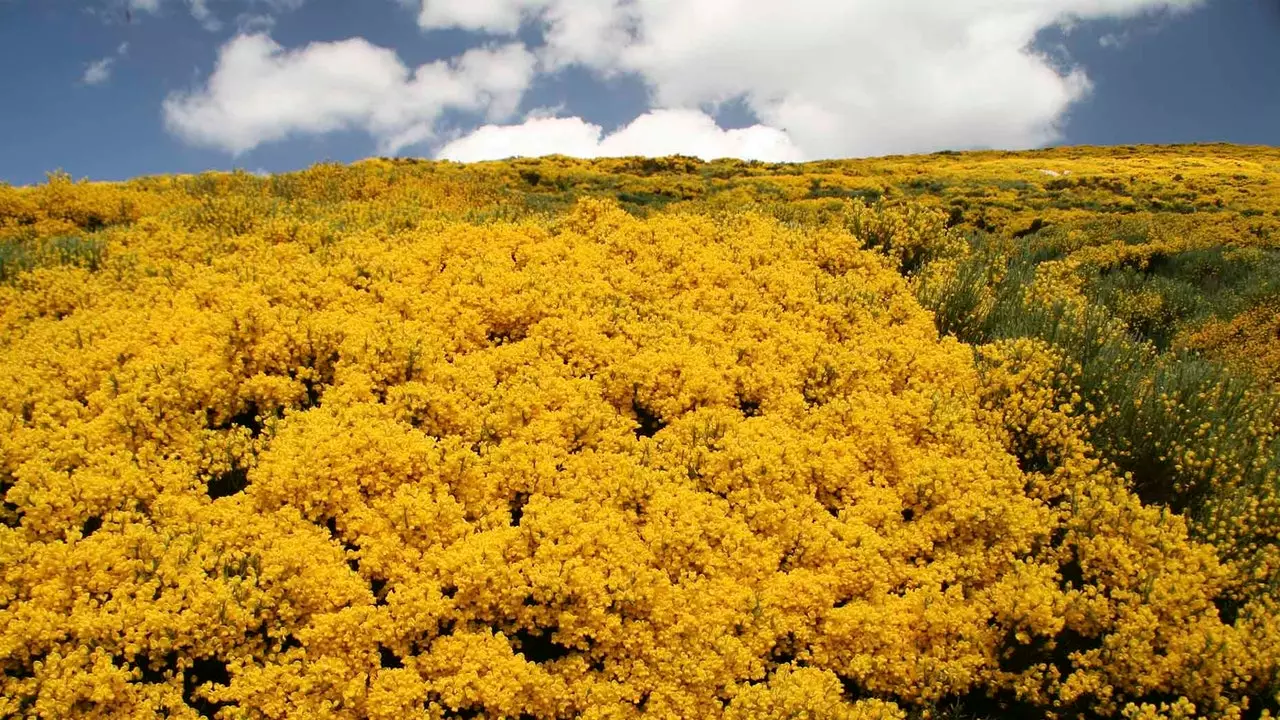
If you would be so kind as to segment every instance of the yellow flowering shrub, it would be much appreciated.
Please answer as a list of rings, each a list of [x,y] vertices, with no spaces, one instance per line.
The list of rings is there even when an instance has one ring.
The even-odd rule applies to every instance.
[[[1049,345],[1005,340],[974,349],[940,333],[897,269],[966,251],[938,209],[815,199],[790,222],[765,208],[698,207],[704,164],[677,159],[607,161],[641,179],[679,173],[671,211],[636,218],[611,200],[572,198],[567,211],[518,211],[495,179],[539,168],[538,186],[586,182],[581,164],[563,159],[475,166],[377,161],[261,179],[243,173],[0,189],[0,219],[28,245],[86,232],[98,256],[33,260],[0,283],[0,662],[0,717],[906,718],[955,703],[980,711],[1128,717],[1242,717],[1276,703],[1280,623],[1269,595],[1232,596],[1240,569],[1189,535],[1183,516],[1144,504],[1086,440],[1091,418],[1059,400],[1075,381]],[[1071,276],[1048,273],[1036,292],[1069,292]]]
[[[1176,345],[1203,352],[1245,372],[1253,373],[1280,390],[1280,297],[1267,303],[1250,309],[1232,318],[1208,322],[1202,326],[1184,331],[1176,340]]]

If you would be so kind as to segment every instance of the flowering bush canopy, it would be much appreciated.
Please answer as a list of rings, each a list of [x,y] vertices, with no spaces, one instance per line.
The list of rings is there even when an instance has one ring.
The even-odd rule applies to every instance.
[[[831,190],[829,163],[782,174],[774,200],[740,194],[760,167],[673,159],[582,162],[555,159],[469,166],[375,161],[264,178],[238,173],[83,184],[57,174],[38,188],[0,188],[0,613],[1,717],[439,718],[905,718],[959,711],[1031,717],[1267,718],[1280,702],[1280,626],[1275,483],[1264,458],[1196,463],[1197,444],[1179,434],[1170,445],[1211,496],[1192,507],[1149,497],[1124,463],[1137,451],[1100,442],[1119,410],[1094,405],[1073,346],[1033,332],[956,338],[934,324],[974,250],[943,207],[914,196],[872,206]],[[1072,261],[1041,266],[1023,299],[1084,319],[1090,311],[1087,268],[1101,267],[1098,244],[1073,234]],[[1236,318],[1185,331],[1183,344],[1221,347]],[[974,291],[984,319],[1004,305],[997,277]],[[1257,411],[1247,425],[1258,448],[1274,439],[1273,417]],[[513,193],[511,180],[556,189],[556,203]],[[1122,318],[1098,342],[1131,342]],[[1261,409],[1269,391],[1250,388],[1241,404]],[[788,182],[817,197],[787,199]]]

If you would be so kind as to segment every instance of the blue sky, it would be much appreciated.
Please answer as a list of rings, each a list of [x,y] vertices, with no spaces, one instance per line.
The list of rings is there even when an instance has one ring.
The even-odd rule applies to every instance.
[[[95,179],[237,167],[271,172],[383,154],[476,159],[557,152],[578,155],[682,153],[784,160],[988,147],[1217,141],[1280,145],[1280,3],[1267,0],[989,0],[967,4],[939,0],[691,0],[678,4],[646,0],[139,0],[0,0],[0,98],[0,182],[37,183],[52,169]]]

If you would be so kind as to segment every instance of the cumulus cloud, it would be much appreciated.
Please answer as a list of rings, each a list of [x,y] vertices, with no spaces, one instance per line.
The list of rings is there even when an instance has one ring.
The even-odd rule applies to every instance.
[[[93,86],[106,83],[110,78],[117,57],[122,57],[127,53],[129,46],[128,42],[123,42],[117,48],[115,55],[110,55],[91,62],[86,67],[81,79],[82,84]]]
[[[189,142],[240,154],[259,145],[297,134],[314,134],[353,129],[365,131],[377,140],[380,152],[389,153],[436,137],[436,123],[447,110],[481,113],[491,122],[502,121],[515,111],[534,74],[534,57],[519,43],[473,49],[456,58],[408,69],[394,51],[357,38],[338,42],[316,42],[299,49],[286,50],[264,34],[238,35],[221,48],[214,70],[203,87],[169,96],[162,107],[168,129]]]
[[[777,162],[797,161],[803,159],[801,153],[786,134],[776,129],[762,126],[727,130],[719,128],[714,119],[702,112],[691,110],[661,110],[647,113],[615,132],[606,135],[601,127],[576,118],[534,117],[521,124],[505,126],[489,125],[445,145],[438,153],[439,158],[468,162],[512,157],[557,154],[579,157],[658,156],[678,154],[710,159],[729,157]]]
[[[89,63],[82,77],[82,82],[87,85],[97,85],[105,83],[110,78],[112,69],[115,59],[114,57],[106,57]]]
[[[418,17],[419,25],[425,29],[456,27],[471,30],[480,30],[498,33],[514,34],[519,28],[522,15],[529,3],[524,0],[487,0],[480,2],[469,0],[423,0]]]
[[[921,151],[949,147],[1032,147],[1056,140],[1065,111],[1088,94],[1091,84],[1082,70],[1064,68],[1031,48],[1039,31],[1098,18],[1124,19],[1155,11],[1186,11],[1199,5],[1203,0],[853,0],[794,0],[782,4],[747,0],[420,0],[419,24],[426,29],[454,27],[506,36],[531,23],[541,31],[546,44],[536,50],[545,71],[577,63],[602,74],[634,73],[647,82],[654,106],[692,109],[739,98],[763,123],[784,131],[811,158]]]

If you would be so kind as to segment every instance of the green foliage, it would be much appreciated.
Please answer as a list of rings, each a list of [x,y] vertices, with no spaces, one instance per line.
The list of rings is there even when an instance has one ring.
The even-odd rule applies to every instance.
[[[92,272],[98,271],[103,265],[106,255],[106,243],[102,238],[91,236],[60,236],[40,241],[25,242],[12,240],[0,241],[0,282],[10,282],[22,273],[38,267],[63,266],[83,267]]]
[[[0,282],[8,282],[20,273],[30,269],[35,265],[33,256],[24,244],[16,241],[2,241],[0,245]]]
[[[640,191],[638,192],[621,192],[617,194],[617,198],[623,208],[632,214],[641,217],[647,216],[650,211],[661,209],[675,200],[673,196],[654,192]]]
[[[871,204],[879,202],[884,194],[883,190],[876,188],[848,188],[825,186],[821,178],[815,178],[811,180],[810,186],[806,195],[806,199],[816,199],[831,198],[856,200]]]
[[[62,236],[48,241],[48,249],[57,264],[84,267],[93,272],[99,270],[105,257],[106,251],[106,244],[101,238],[80,236]]]
[[[1211,247],[1172,254],[1155,253],[1147,257],[1143,267],[1130,265],[1114,268],[1096,268],[1090,274],[1088,288],[1092,300],[1110,309],[1125,321],[1133,331],[1150,340],[1160,349],[1167,349],[1175,335],[1187,326],[1214,318],[1229,318],[1280,294],[1280,252],[1273,250]]]
[[[921,273],[916,284],[918,298],[933,311],[940,331],[976,345],[1003,339],[1032,338],[1048,342],[1062,355],[1063,371],[1071,375],[1075,388],[1064,388],[1062,400],[1095,419],[1089,439],[1101,456],[1131,476],[1132,486],[1144,500],[1194,514],[1206,535],[1211,529],[1203,504],[1207,493],[1244,492],[1255,497],[1274,497],[1280,465],[1280,445],[1273,433],[1280,409],[1276,396],[1261,392],[1251,378],[1239,376],[1218,364],[1189,353],[1164,352],[1133,332],[1103,303],[1048,302],[1030,290],[1046,250],[1032,242],[1018,246],[982,233],[970,237],[971,253],[947,272]],[[1242,292],[1264,275],[1270,259],[1246,266],[1215,250],[1184,254],[1158,262],[1152,274],[1177,287],[1183,302],[1210,312],[1216,299],[1204,288],[1233,288]]]

